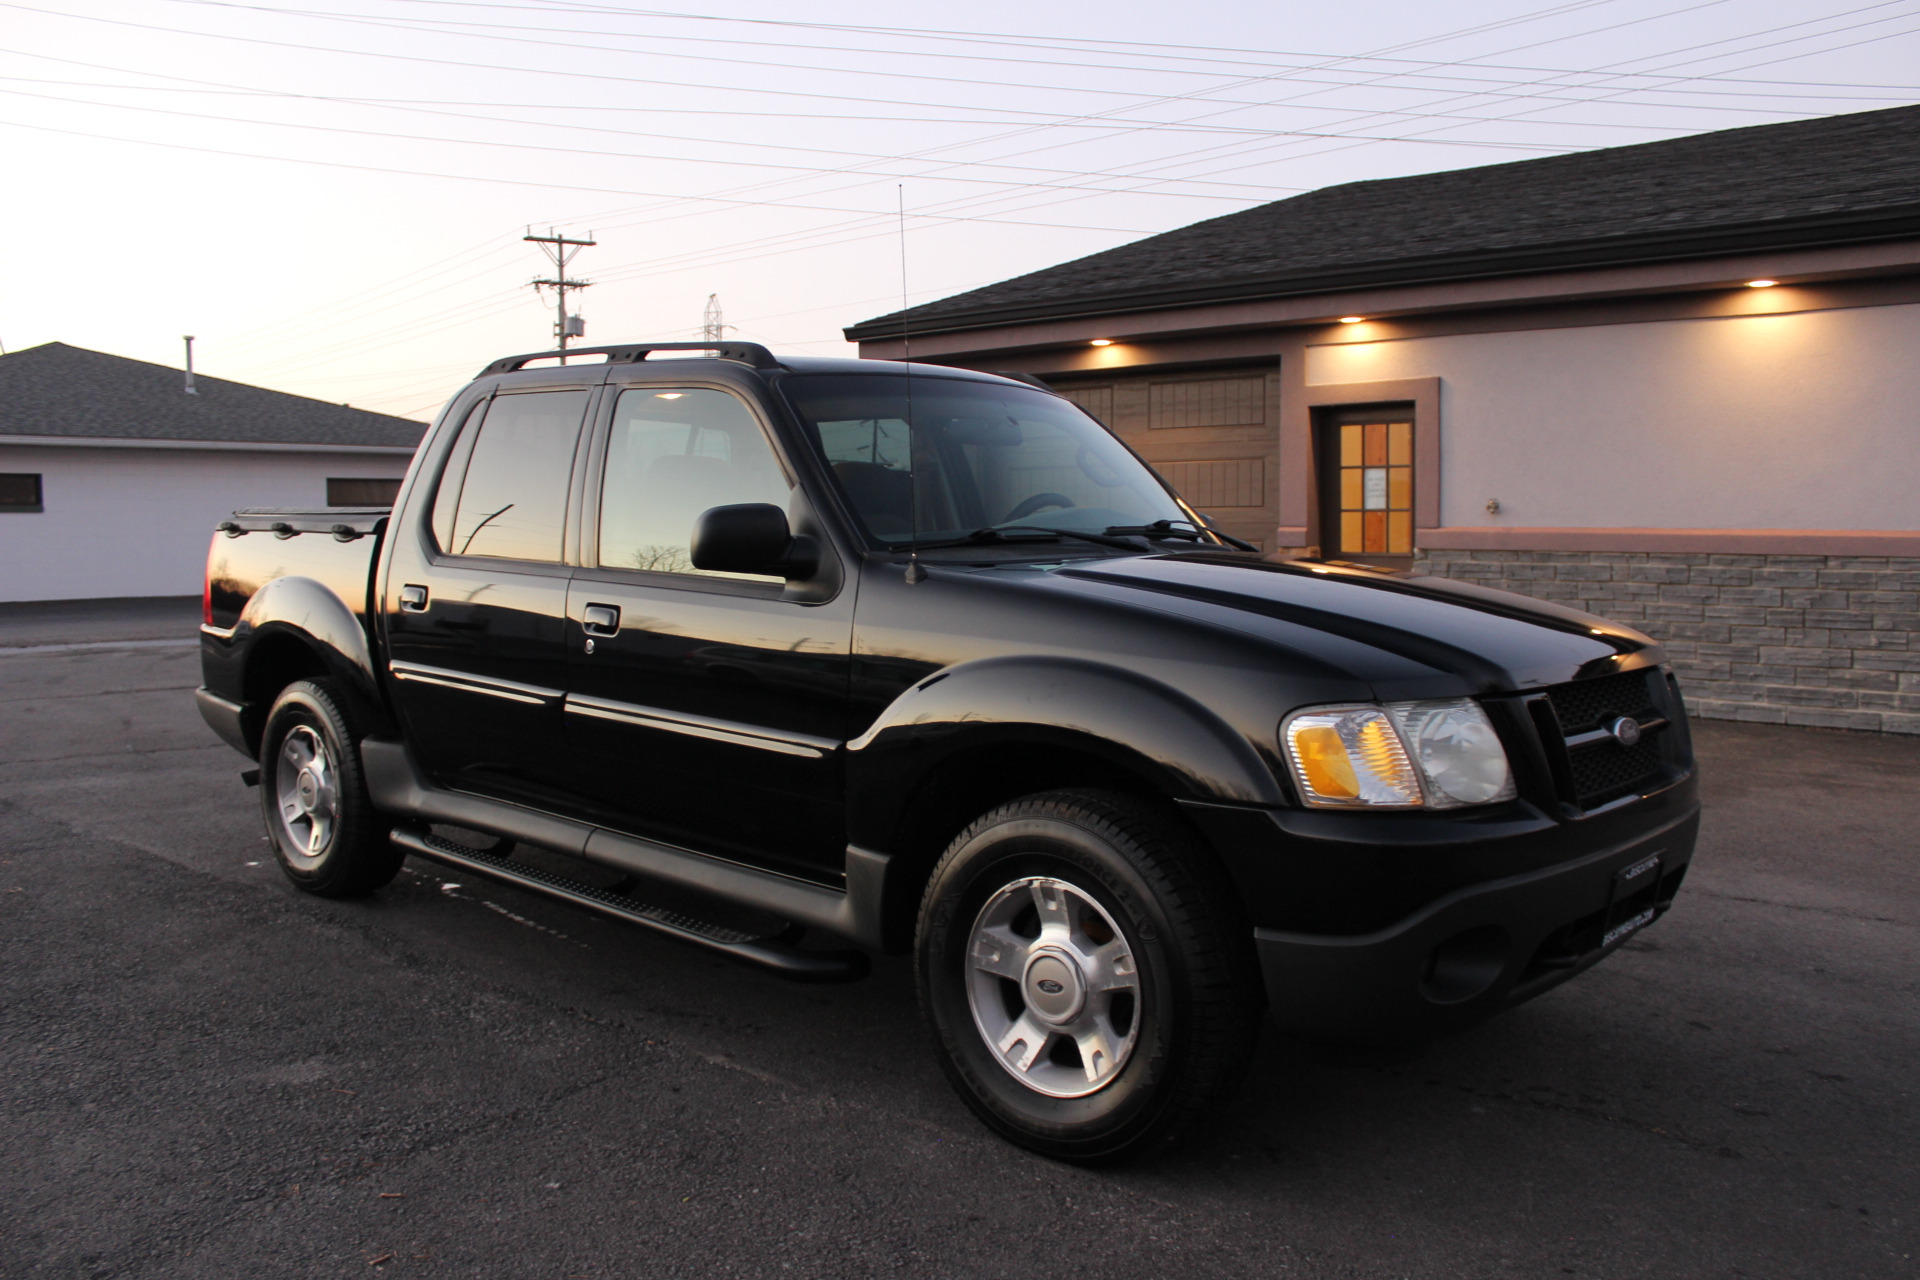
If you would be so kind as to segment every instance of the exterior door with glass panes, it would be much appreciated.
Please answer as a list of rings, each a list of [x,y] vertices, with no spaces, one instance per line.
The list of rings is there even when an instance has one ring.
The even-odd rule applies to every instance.
[[[1412,405],[1400,404],[1324,410],[1318,423],[1316,449],[1319,478],[1320,544],[1322,557],[1393,568],[1411,568],[1414,546],[1414,427]]]

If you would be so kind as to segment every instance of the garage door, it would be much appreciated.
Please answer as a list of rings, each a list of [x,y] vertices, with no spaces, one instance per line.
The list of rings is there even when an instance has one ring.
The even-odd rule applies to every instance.
[[[1199,374],[1133,374],[1088,381],[1060,382],[1055,388],[1115,432],[1160,472],[1192,505],[1215,519],[1223,530],[1265,549],[1277,524],[1278,370],[1252,368]]]

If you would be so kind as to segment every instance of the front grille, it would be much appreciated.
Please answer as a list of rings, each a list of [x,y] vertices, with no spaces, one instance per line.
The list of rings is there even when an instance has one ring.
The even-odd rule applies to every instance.
[[[1607,737],[1566,751],[1574,804],[1588,810],[1657,783],[1666,771],[1665,727],[1647,734],[1631,748]],[[1567,738],[1600,729],[1621,715],[1644,722],[1665,716],[1657,683],[1663,679],[1658,671],[1649,669],[1561,685],[1548,690],[1546,696],[1562,734]]]
[[[1548,696],[1563,733],[1569,737],[1598,728],[1618,715],[1634,715],[1643,719],[1654,713],[1655,701],[1648,681],[1659,673],[1642,670],[1561,685],[1548,690]]]

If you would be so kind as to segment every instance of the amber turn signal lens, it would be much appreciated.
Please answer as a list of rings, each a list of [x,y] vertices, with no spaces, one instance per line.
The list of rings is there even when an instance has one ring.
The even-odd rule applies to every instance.
[[[1423,799],[1417,773],[1392,722],[1379,706],[1322,707],[1294,714],[1283,724],[1282,740],[1304,802],[1315,807],[1418,807]]]
[[[1302,728],[1295,736],[1293,746],[1301,769],[1310,788],[1321,796],[1349,800],[1359,797],[1359,785],[1337,730],[1329,725],[1313,725]]]

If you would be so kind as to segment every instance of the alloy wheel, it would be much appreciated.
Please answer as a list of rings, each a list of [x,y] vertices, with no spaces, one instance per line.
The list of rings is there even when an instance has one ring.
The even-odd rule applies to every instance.
[[[282,741],[277,757],[274,777],[283,848],[302,865],[311,865],[325,855],[341,819],[337,771],[324,738],[312,726],[301,724],[292,729]]]
[[[978,913],[969,938],[967,988],[974,1024],[998,1063],[1025,1086],[1051,1098],[1086,1097],[1111,1083],[1125,1066],[1135,1046],[1141,1021],[1141,988],[1133,949],[1111,915],[1087,892],[1061,879],[1033,876],[1010,882],[992,895]]]

